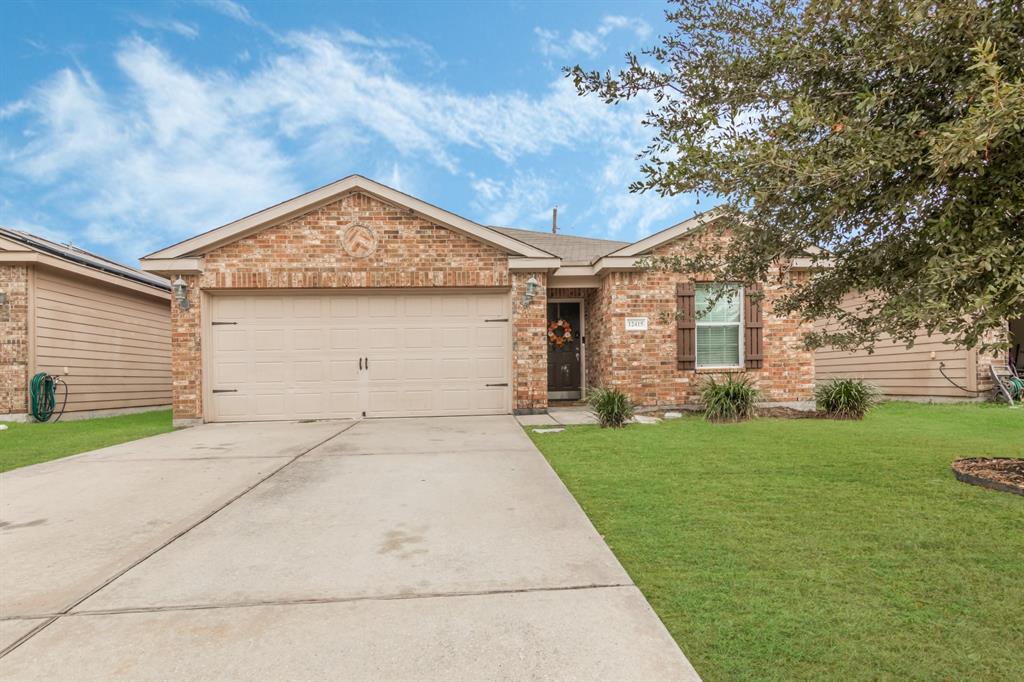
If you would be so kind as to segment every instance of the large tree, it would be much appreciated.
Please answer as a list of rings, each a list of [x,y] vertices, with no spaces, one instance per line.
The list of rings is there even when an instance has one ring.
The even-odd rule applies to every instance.
[[[1006,318],[1024,316],[1024,3],[1017,1],[952,0],[940,1],[679,0],[665,15],[671,27],[654,48],[628,55],[619,73],[566,69],[581,94],[601,97],[610,104],[641,96],[653,97],[645,122],[655,134],[649,147],[639,152],[644,165],[631,191],[655,191],[665,195],[694,192],[724,201],[714,229],[729,229],[735,237],[718,250],[663,262],[653,259],[650,267],[712,271],[725,281],[762,281],[774,265],[820,247],[815,275],[789,290],[778,306],[807,320],[837,318],[843,326],[837,334],[809,336],[809,344],[833,343],[845,347],[871,347],[883,333],[909,343],[920,329],[948,334],[959,344],[992,348],[1005,339]],[[865,293],[870,305],[852,315],[838,306],[850,290]]]

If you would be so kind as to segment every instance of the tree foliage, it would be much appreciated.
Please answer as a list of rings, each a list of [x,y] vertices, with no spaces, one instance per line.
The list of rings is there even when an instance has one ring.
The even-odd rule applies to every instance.
[[[690,191],[724,200],[714,229],[730,230],[734,238],[711,252],[650,264],[654,267],[712,271],[722,279],[748,283],[765,279],[771,269],[820,246],[813,275],[791,287],[776,306],[807,319],[835,319],[841,324],[839,332],[811,334],[808,343],[870,348],[884,333],[910,344],[919,329],[948,334],[959,344],[992,348],[1005,339],[1006,318],[1024,316],[1024,3],[994,0],[819,2],[803,0],[680,0],[665,14],[671,27],[654,48],[628,55],[619,73],[566,69],[581,95],[601,96],[608,104],[646,95],[654,102],[644,121],[656,134],[642,152],[642,176],[630,189],[671,195]],[[868,304],[855,314],[838,307],[845,293],[864,292]]]

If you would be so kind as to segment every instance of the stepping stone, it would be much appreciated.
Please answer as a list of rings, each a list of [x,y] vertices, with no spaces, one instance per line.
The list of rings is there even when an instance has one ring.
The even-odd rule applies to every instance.
[[[643,415],[636,415],[633,420],[635,423],[642,424],[655,424],[660,423],[661,419],[654,417]]]
[[[664,419],[678,419],[683,416],[681,412],[671,411],[664,413]]]
[[[562,432],[566,429],[562,428],[535,428],[532,432],[541,434],[545,433],[557,433]]]

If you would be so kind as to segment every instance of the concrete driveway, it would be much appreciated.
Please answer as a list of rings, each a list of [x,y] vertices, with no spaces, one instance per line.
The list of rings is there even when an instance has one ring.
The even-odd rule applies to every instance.
[[[337,422],[206,425],[1,474],[0,489],[0,679],[526,679],[693,680],[698,676],[571,496],[511,416]]]

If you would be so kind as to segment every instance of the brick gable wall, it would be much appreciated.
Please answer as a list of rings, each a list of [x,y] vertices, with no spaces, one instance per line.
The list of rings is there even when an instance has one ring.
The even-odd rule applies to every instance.
[[[27,387],[28,383],[29,333],[28,294],[28,265],[0,265],[0,291],[6,294],[7,300],[0,308],[0,414],[25,414],[28,409]]]

